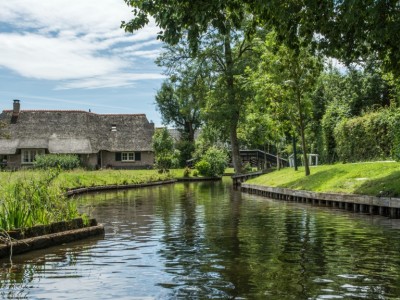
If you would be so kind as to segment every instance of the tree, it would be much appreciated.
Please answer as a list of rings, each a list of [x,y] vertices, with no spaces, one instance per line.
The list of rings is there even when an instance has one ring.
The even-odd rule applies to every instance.
[[[329,56],[335,57],[348,64],[355,62],[365,61],[372,55],[382,62],[388,72],[392,72],[397,78],[400,74],[400,46],[398,40],[400,21],[400,7],[397,0],[347,0],[337,1],[333,0],[319,1],[302,1],[294,0],[278,1],[274,0],[268,1],[261,1],[243,0],[248,5],[248,9],[262,22],[268,26],[273,26],[278,34],[278,38],[291,48],[297,51],[303,46],[313,44]]]
[[[199,100],[196,98],[195,91],[189,89],[192,87],[181,86],[174,84],[170,80],[166,80],[162,85],[161,89],[157,93],[156,98],[157,107],[161,114],[164,125],[173,124],[175,128],[177,128],[182,135],[183,139],[193,143],[195,131],[201,126],[200,111],[200,107]]]
[[[173,165],[174,155],[174,151],[173,140],[166,128],[157,129],[154,134],[152,139],[153,147],[155,154],[156,165],[160,172],[167,172]]]
[[[157,58],[156,63],[160,66],[165,68],[164,72],[169,78],[165,80],[161,88],[156,95],[156,101],[157,107],[161,114],[164,125],[172,124],[179,130],[184,140],[193,143],[195,131],[201,126],[202,122],[200,114],[200,109],[206,98],[210,83],[210,74],[204,63],[198,59],[190,57],[189,49],[183,42],[175,46],[169,46],[165,47],[166,51]]]
[[[266,42],[260,45],[261,57],[261,61],[257,69],[255,69],[251,79],[258,91],[261,97],[265,97],[269,101],[270,111],[277,115],[276,119],[280,121],[282,125],[289,120],[298,131],[301,139],[306,177],[310,174],[307,155],[307,146],[305,133],[307,117],[310,113],[310,94],[313,90],[317,78],[323,66],[317,57],[311,55],[308,48],[301,48],[297,51],[291,49],[282,44],[278,44],[276,40],[276,34],[272,32],[267,37]]]
[[[205,40],[201,35],[207,32],[214,31],[219,35],[218,40],[212,40],[214,44],[220,42],[218,46],[223,50],[216,55],[211,54],[215,61],[222,71],[223,79],[226,92],[226,100],[229,104],[231,108],[229,132],[232,150],[232,157],[234,168],[237,173],[241,173],[241,164],[237,134],[237,130],[240,114],[240,109],[237,105],[237,96],[235,90],[235,67],[237,62],[234,56],[232,49],[232,44],[238,44],[234,39],[241,39],[236,58],[240,58],[248,48],[245,42],[248,35],[242,33],[234,36],[235,30],[241,30],[246,14],[245,7],[240,0],[215,0],[201,1],[179,0],[166,1],[162,0],[125,0],[128,5],[133,7],[134,18],[127,22],[122,22],[122,26],[127,32],[132,32],[141,28],[149,22],[149,16],[154,18],[158,26],[163,30],[159,32],[158,38],[172,45],[176,44],[183,39],[187,40],[192,53],[197,53],[201,44]]]

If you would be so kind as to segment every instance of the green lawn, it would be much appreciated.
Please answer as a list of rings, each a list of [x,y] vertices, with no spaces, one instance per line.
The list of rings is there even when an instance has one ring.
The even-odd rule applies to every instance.
[[[81,169],[69,171],[63,171],[54,179],[53,184],[57,185],[63,189],[68,189],[80,187],[87,187],[101,185],[111,185],[120,184],[118,185],[144,183],[156,181],[161,181],[181,177],[183,177],[184,169],[174,169],[165,174],[159,174],[157,170],[110,170],[88,171]],[[0,180],[3,186],[21,179],[26,180],[44,178],[49,171],[31,170],[21,170],[16,172],[0,172]]]
[[[304,174],[304,168],[300,167],[297,172],[291,168],[287,168],[260,176],[246,182],[256,184],[274,187],[283,187],[292,189],[307,190],[321,192],[332,192],[369,195],[378,196],[378,195],[396,197],[400,197],[400,163],[396,162],[368,162],[364,163],[324,165],[315,167],[311,167],[311,175],[307,177]]]

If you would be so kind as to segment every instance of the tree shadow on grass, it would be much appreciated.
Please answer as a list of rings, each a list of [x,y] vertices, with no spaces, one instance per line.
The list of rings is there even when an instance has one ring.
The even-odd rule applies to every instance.
[[[369,195],[381,197],[400,197],[400,171],[396,171],[389,175],[381,178],[367,181],[358,187],[354,192],[356,194]]]

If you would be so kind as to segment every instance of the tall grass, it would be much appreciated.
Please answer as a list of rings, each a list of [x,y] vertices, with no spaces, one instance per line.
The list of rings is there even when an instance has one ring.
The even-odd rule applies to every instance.
[[[23,170],[15,172],[0,172],[0,229],[7,230],[19,228],[25,228],[41,224],[45,225],[54,222],[73,219],[79,216],[78,210],[74,201],[66,198],[65,191],[74,188],[104,185],[118,185],[135,184],[168,180],[174,178],[183,176],[183,169],[171,170],[170,173],[159,174],[156,170],[110,170],[88,171],[82,169],[78,169],[67,171],[62,171],[59,169],[52,169],[48,170]]]
[[[58,172],[50,170],[44,176],[25,178],[18,178],[12,181],[7,184],[3,184],[0,190],[0,229],[9,230],[20,228],[25,228],[40,224],[46,225],[55,222],[72,219],[79,216],[77,208],[74,202],[67,199],[64,193],[57,184],[53,184],[55,179],[58,177]]]

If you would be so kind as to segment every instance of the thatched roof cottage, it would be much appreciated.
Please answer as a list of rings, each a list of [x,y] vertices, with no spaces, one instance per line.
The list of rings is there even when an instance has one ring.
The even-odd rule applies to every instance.
[[[7,168],[13,169],[32,164],[36,155],[49,153],[66,154],[78,154],[83,164],[89,167],[98,168],[110,167],[115,168],[144,168],[154,165],[154,154],[152,149],[151,142],[154,131],[154,124],[149,122],[144,114],[99,114],[83,111],[69,110],[20,110],[20,100],[14,100],[13,110],[4,110],[0,115],[1,129],[0,136],[0,162],[7,162]]]

